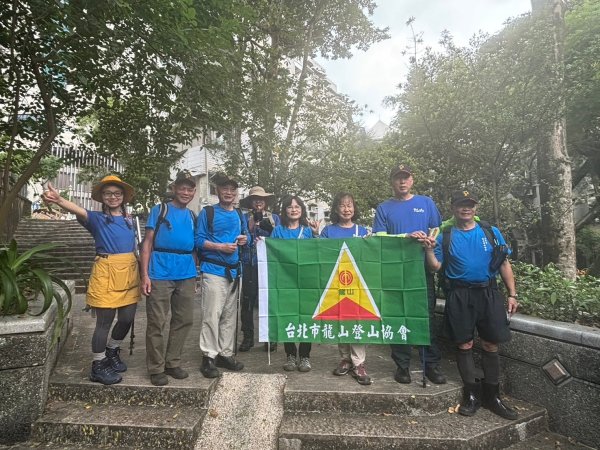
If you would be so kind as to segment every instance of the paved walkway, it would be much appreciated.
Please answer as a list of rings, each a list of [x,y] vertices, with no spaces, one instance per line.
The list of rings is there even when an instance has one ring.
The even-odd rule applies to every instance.
[[[390,357],[389,345],[371,345],[367,350],[366,366],[374,384],[370,386],[361,386],[350,376],[338,377],[331,374],[340,359],[335,345],[315,344],[311,353],[312,372],[306,373],[283,371],[282,366],[285,361],[283,345],[279,345],[278,351],[271,353],[271,365],[261,343],[257,343],[249,352],[238,353],[238,359],[245,364],[244,373],[284,374],[287,378],[286,390],[334,391],[386,393],[390,392],[423,393],[421,382],[421,370],[416,350],[413,351],[413,361],[411,367],[413,383],[409,385],[400,385],[393,380],[395,366]],[[53,378],[63,381],[81,382],[87,379],[91,365],[91,337],[95,323],[89,312],[82,312],[85,302],[85,295],[75,295],[72,316],[73,330],[56,367]],[[151,385],[145,366],[145,333],[146,321],[145,299],[139,303],[135,324],[135,343],[132,355],[129,355],[129,335],[124,343],[121,356],[130,369],[123,375],[122,385]],[[192,386],[208,387],[212,381],[203,377],[199,371],[201,356],[198,344],[199,336],[199,297],[195,300],[194,325],[185,345],[182,360],[182,367],[190,373],[190,378],[183,380],[175,380],[169,377],[170,385],[185,387]],[[441,392],[460,385],[458,374],[452,361],[445,357],[443,363],[450,382],[446,385],[434,385],[428,382],[427,387],[428,393]]]

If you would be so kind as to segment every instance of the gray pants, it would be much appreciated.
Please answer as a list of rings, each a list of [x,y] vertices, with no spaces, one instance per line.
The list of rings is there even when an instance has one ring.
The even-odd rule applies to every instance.
[[[338,344],[338,348],[340,355],[344,360],[352,362],[354,366],[358,366],[364,363],[366,358],[366,344]]]
[[[179,367],[181,362],[181,355],[185,340],[193,324],[193,302],[195,294],[196,278],[172,281],[162,280],[152,280],[151,294],[147,299],[146,357],[148,372],[152,374],[163,373],[165,368],[172,368]],[[164,332],[170,309],[171,313],[170,328],[165,352],[165,345]]]
[[[201,310],[202,314],[199,344],[202,355],[214,358],[219,354],[227,357],[233,355],[235,344],[235,334],[239,285],[239,279],[231,282],[225,277],[204,273],[202,273],[202,291]]]

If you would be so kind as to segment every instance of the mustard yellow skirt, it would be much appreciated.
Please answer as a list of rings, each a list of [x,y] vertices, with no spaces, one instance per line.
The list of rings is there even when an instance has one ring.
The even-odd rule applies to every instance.
[[[124,253],[122,254],[111,254],[106,257],[96,256],[95,262],[92,268],[86,299],[87,304],[92,307],[105,308],[117,308],[129,305],[138,302],[141,296],[140,287],[140,281],[138,265],[138,261],[133,253]]]

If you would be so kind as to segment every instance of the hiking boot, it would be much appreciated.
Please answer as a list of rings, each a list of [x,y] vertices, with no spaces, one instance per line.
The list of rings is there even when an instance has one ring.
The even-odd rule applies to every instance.
[[[351,370],[353,366],[351,362],[345,359],[342,359],[339,363],[337,367],[333,370],[333,374],[337,376],[341,376],[345,375]]]
[[[518,413],[514,410],[503,403],[499,396],[499,384],[493,384],[483,383],[483,397],[482,406],[488,409],[495,414],[506,419],[513,420],[518,419]]]
[[[410,373],[409,368],[406,368],[398,367],[395,374],[394,378],[396,382],[404,384],[410,384],[411,382],[411,377]]]
[[[303,372],[308,372],[312,369],[310,362],[309,357],[301,357],[298,366],[298,371]]]
[[[184,370],[180,367],[176,367],[172,368],[165,368],[164,372],[165,374],[170,376],[175,379],[184,379],[188,377],[189,376],[188,372]]]
[[[360,364],[352,369],[350,373],[351,373],[352,376],[359,384],[364,385],[369,385],[372,383],[371,380],[366,371],[366,368],[364,364]]]
[[[295,355],[287,355],[287,360],[285,364],[283,365],[283,369],[286,371],[295,371],[297,367],[296,359]]]
[[[269,343],[264,343],[264,351],[268,352],[270,348],[271,353],[272,352],[276,351],[277,347],[277,343],[275,342],[271,342]]]
[[[220,376],[220,371],[216,368],[214,359],[203,355],[202,363],[200,369],[201,372],[205,378],[216,378]]]
[[[155,386],[164,386],[168,384],[168,379],[165,373],[159,373],[157,374],[151,374],[150,377],[151,383]]]
[[[234,356],[227,356],[217,355],[216,360],[216,366],[219,367],[225,368],[232,371],[240,371],[244,368],[244,364],[236,360]]]
[[[470,417],[474,415],[481,405],[481,383],[465,383],[463,390],[463,398],[459,407],[458,411],[461,415]]]
[[[91,372],[89,376],[90,381],[94,382],[98,382],[106,385],[110,385],[118,383],[122,381],[122,377],[113,369],[109,360],[106,357],[101,360],[93,361],[92,366]]]
[[[112,348],[107,347],[105,353],[106,357],[109,361],[111,366],[115,372],[119,372],[119,373],[127,371],[127,367],[125,363],[121,360],[119,355],[120,353],[120,347]]]
[[[242,352],[246,352],[250,350],[250,348],[254,347],[254,339],[253,335],[249,334],[244,334],[244,337],[242,342],[239,347],[239,351]]]
[[[446,384],[447,380],[439,365],[427,365],[425,371],[425,375],[432,383],[437,384]]]

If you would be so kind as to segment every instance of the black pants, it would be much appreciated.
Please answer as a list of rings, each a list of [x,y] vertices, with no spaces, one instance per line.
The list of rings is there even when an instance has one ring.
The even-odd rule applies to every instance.
[[[109,331],[115,316],[117,313],[117,321],[112,330],[111,337],[115,340],[123,340],[129,331],[136,312],[137,302],[129,305],[118,308],[95,308],[96,318],[96,326],[92,338],[92,352],[97,353],[104,352],[107,344]]]
[[[249,336],[253,337],[254,331],[254,324],[253,311],[258,301],[258,266],[244,265],[243,270],[242,296],[241,303],[240,319],[241,321],[241,330],[244,334],[244,336]]]
[[[440,363],[441,357],[441,352],[437,344],[437,334],[434,325],[434,316],[436,300],[435,289],[434,275],[425,270],[426,278],[429,316],[430,346],[419,346],[419,353],[422,361],[423,357],[423,351],[425,351],[424,357],[426,365],[434,366]],[[410,362],[412,346],[400,344],[391,344],[391,356],[397,366],[408,369]]]
[[[296,343],[290,342],[284,343],[284,348],[286,355],[291,355],[298,356],[301,358],[306,357],[310,357],[310,353],[312,345],[309,341],[308,343],[304,342],[299,344],[297,349]]]

